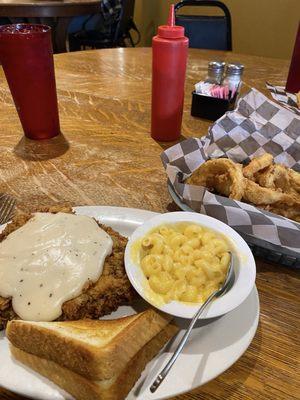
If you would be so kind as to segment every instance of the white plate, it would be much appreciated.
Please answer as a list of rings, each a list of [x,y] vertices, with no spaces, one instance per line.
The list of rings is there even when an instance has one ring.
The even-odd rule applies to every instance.
[[[170,212],[172,213],[159,214],[147,221],[136,230],[130,238],[125,253],[125,265],[126,271],[132,285],[143,298],[151,304],[161,310],[167,313],[178,317],[187,318],[192,318],[200,307],[200,303],[194,304],[187,304],[178,301],[174,301],[164,304],[158,304],[157,299],[146,278],[139,263],[134,262],[132,258],[132,247],[136,241],[141,239],[150,231],[154,228],[164,224],[180,222],[187,222],[194,223],[213,230],[222,234],[226,237],[230,244],[233,257],[234,275],[233,283],[229,290],[222,296],[213,301],[211,305],[201,314],[200,319],[205,319],[219,317],[231,311],[242,303],[248,296],[251,292],[255,284],[256,270],[255,261],[250,249],[247,244],[239,234],[230,227],[222,222],[212,217],[194,212]]]
[[[191,390],[215,378],[235,363],[248,347],[254,336],[257,328],[259,317],[259,300],[255,286],[251,293],[243,303],[233,311],[220,318],[212,320],[200,321],[193,331],[190,339],[168,376],[156,393],[150,394],[149,387],[155,375],[170,356],[183,332],[178,335],[177,339],[168,345],[147,367],[142,376],[128,396],[127,400],[162,400]],[[34,399],[45,400],[56,400],[71,399],[71,397],[49,381],[13,360],[10,355],[7,340],[3,332],[0,335],[0,386],[17,393]],[[92,216],[123,234],[129,236],[139,225],[156,214],[148,211],[127,208],[107,207],[79,207],[75,210],[81,214]],[[120,307],[117,312],[106,318],[123,316],[135,313],[137,308],[145,306],[145,304],[138,304],[134,307]],[[186,321],[178,318],[177,322],[182,328],[186,327]]]

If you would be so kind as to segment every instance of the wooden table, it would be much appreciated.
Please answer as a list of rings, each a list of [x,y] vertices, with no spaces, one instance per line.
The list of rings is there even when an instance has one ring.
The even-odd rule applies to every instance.
[[[13,23],[20,22],[20,18],[26,22],[50,25],[52,29],[53,48],[55,53],[59,53],[66,52],[66,44],[68,27],[70,22],[73,17],[82,15],[95,14],[100,11],[100,0],[17,0],[0,0],[0,17],[8,17]]]
[[[159,156],[165,146],[152,140],[149,134],[150,113],[151,49],[116,49],[63,54],[55,56],[61,123],[63,136],[47,143],[27,141],[23,138],[20,124],[3,74],[0,69],[0,150],[1,154],[0,175],[0,190],[18,197],[19,206],[28,210],[43,205],[67,201],[74,205],[110,205],[143,208],[159,212],[176,209],[167,191],[166,178]],[[234,366],[213,381],[190,393],[177,397],[176,400],[204,399],[209,400],[295,400],[300,398],[297,356],[300,352],[299,331],[300,291],[299,274],[282,266],[269,264],[257,259],[257,283],[261,304],[261,319],[256,336],[248,350]],[[254,86],[266,94],[265,80],[279,84],[284,84],[288,69],[288,61],[221,52],[190,50],[182,134],[186,137],[206,135],[210,122],[190,117],[191,92],[194,83],[204,77],[208,61],[217,58],[242,62],[246,67],[244,80],[248,86]],[[22,399],[17,396],[0,389],[0,399]]]

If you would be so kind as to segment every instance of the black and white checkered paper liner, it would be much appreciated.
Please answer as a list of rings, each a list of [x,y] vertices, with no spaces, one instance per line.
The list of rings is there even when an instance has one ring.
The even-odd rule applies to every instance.
[[[266,83],[267,88],[269,89],[273,98],[283,104],[284,106],[300,116],[300,109],[298,108],[296,95],[285,91],[285,88],[282,86],[275,86],[269,83]]]
[[[208,135],[200,139],[196,138],[191,138],[173,146],[162,153],[161,157],[170,183],[181,200],[195,211],[214,217],[227,224],[239,232],[252,236],[260,240],[263,248],[264,241],[281,247],[300,255],[300,224],[288,219],[244,203],[213,194],[204,188],[183,183],[202,163],[211,158],[227,157],[236,162],[247,162],[254,157],[267,152],[273,154],[275,162],[283,163],[296,170],[300,171],[300,118],[293,113],[277,105],[253,88],[246,96],[241,97],[234,111],[228,112],[210,127]]]

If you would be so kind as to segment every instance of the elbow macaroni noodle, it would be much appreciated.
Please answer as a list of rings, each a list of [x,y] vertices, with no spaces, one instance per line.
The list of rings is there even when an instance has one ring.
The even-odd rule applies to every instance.
[[[196,303],[205,301],[213,291],[217,290],[224,281],[228,267],[230,258],[229,253],[230,248],[224,237],[208,229],[192,223],[176,223],[157,227],[144,237],[141,242],[141,256],[140,261],[141,267],[147,279],[151,289],[162,297],[165,303],[173,300]]]

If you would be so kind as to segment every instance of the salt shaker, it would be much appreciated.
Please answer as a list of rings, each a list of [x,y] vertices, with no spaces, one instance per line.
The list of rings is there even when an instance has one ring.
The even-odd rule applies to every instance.
[[[244,69],[244,65],[236,63],[231,63],[226,66],[226,70],[225,75],[223,82],[222,82],[224,86],[228,85],[229,89],[233,92],[236,92],[238,89],[240,84]]]
[[[221,61],[212,61],[208,63],[208,71],[207,76],[205,80],[206,83],[219,84],[221,83],[223,76],[225,66],[225,62]]]

